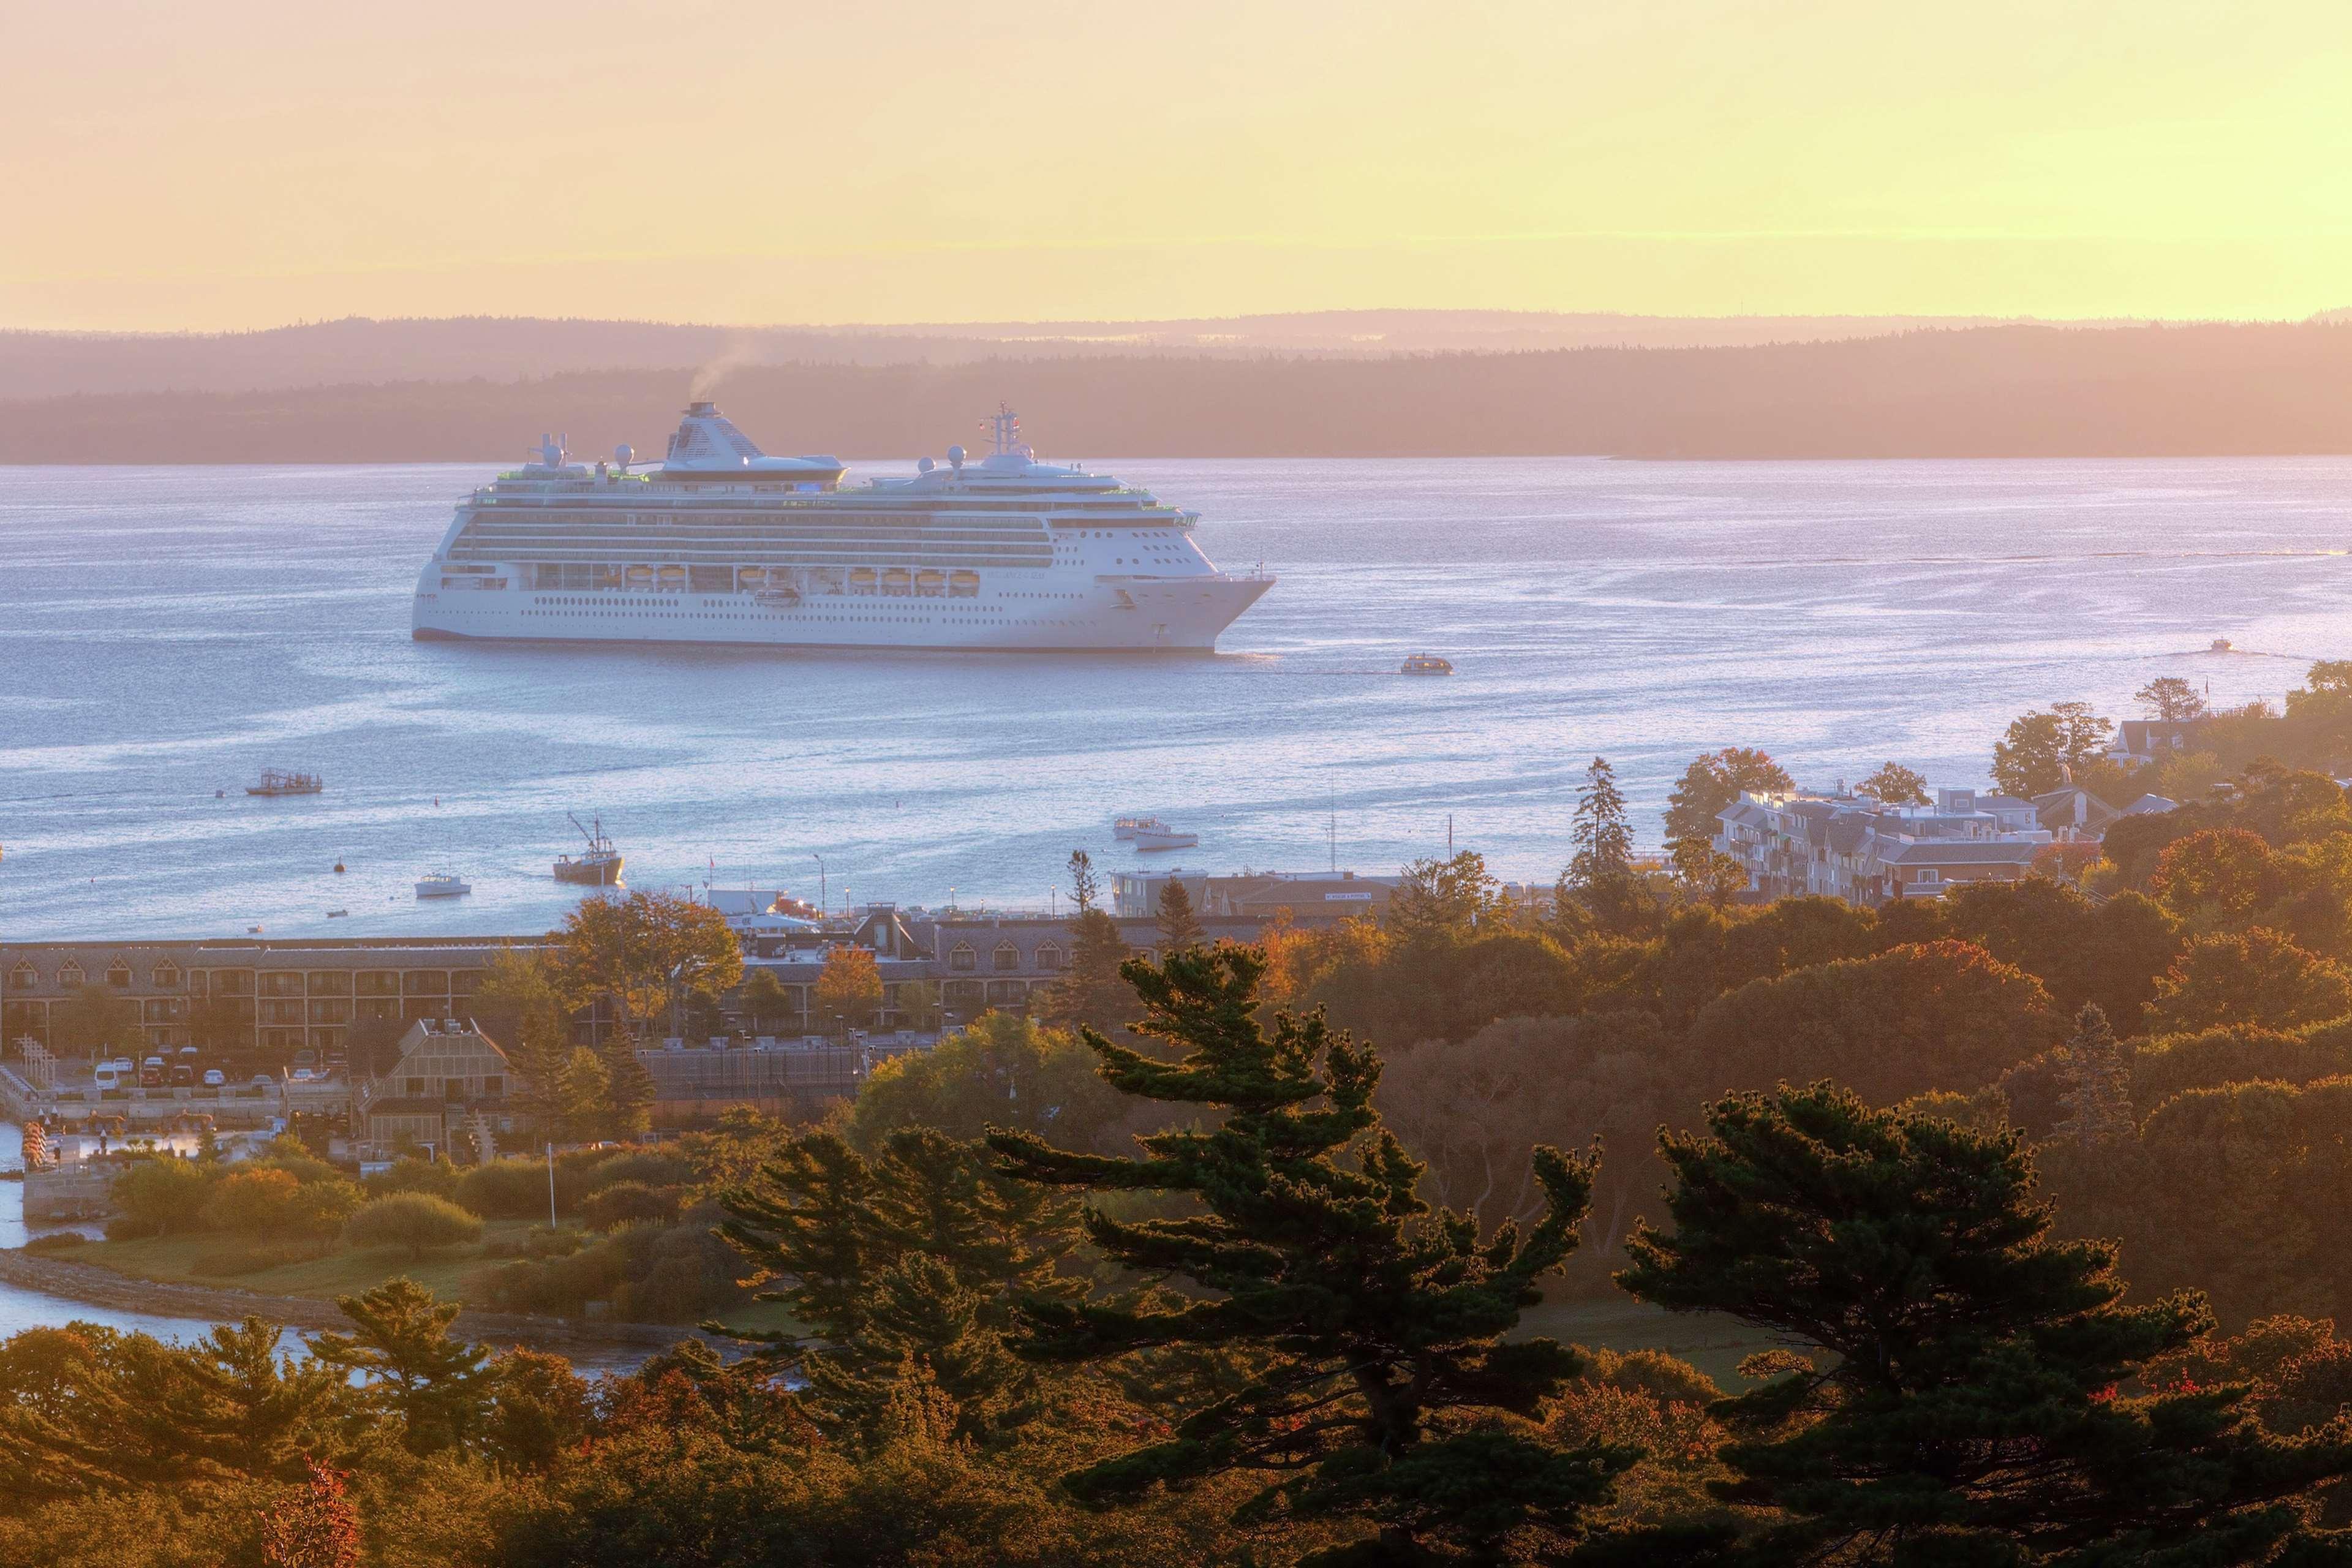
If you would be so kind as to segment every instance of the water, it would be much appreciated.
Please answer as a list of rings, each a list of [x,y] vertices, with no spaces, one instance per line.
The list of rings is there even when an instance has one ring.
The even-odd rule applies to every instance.
[[[2283,693],[2314,658],[2345,654],[2352,460],[2321,459],[1694,464],[1485,460],[1123,462],[1105,465],[1205,514],[1202,543],[1227,565],[1263,562],[1283,579],[1207,660],[505,647],[412,643],[407,595],[457,497],[488,470],[467,467],[4,469],[0,481],[0,933],[9,937],[536,931],[553,925],[576,895],[548,877],[552,856],[577,846],[563,813],[601,813],[639,885],[780,883],[832,899],[1041,905],[1075,846],[1113,868],[1135,860],[1108,835],[1113,815],[1150,810],[1202,836],[1191,867],[1307,868],[1339,862],[1381,872],[1456,838],[1515,878],[1551,879],[1566,858],[1575,789],[1594,753],[1615,762],[1650,843],[1670,783],[1694,752],[1734,742],[1767,747],[1809,784],[1853,778],[1894,757],[1943,784],[1982,784],[1991,739],[2025,707],[2084,696],[2118,713],[2151,675],[2185,674],[2223,702]],[[321,770],[324,796],[265,802],[241,788],[268,765]],[[470,899],[419,905],[415,879],[445,868],[472,881]],[[1455,660],[1453,679],[1399,677],[1398,661],[1423,647]],[[2253,653],[2206,654],[2216,636]]]

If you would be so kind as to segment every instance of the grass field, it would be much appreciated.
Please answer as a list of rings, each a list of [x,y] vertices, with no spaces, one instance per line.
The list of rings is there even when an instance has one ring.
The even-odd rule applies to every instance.
[[[415,1259],[402,1248],[353,1249],[339,1247],[322,1256],[242,1275],[211,1275],[194,1272],[197,1260],[249,1244],[216,1232],[188,1236],[96,1242],[60,1255],[140,1279],[326,1300],[365,1290],[395,1277],[406,1274],[446,1300],[463,1298],[463,1281],[484,1265],[481,1245],[433,1249]],[[488,1221],[484,1227],[485,1241],[524,1235],[532,1226],[529,1221]]]

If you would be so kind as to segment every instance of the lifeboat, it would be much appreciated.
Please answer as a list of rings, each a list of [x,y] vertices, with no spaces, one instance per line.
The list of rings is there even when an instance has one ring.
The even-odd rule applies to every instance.
[[[759,590],[753,595],[754,602],[762,606],[773,608],[791,608],[798,605],[802,596],[798,590],[785,584],[781,584]]]
[[[658,573],[659,585],[666,589],[684,589],[688,580],[688,572],[686,566],[679,564],[667,564],[660,567]]]
[[[940,596],[944,593],[946,579],[944,573],[935,569],[924,569],[917,573],[915,579],[915,593],[920,596]]]
[[[596,586],[601,589],[614,589],[622,586],[624,575],[620,569],[612,567],[600,567],[596,574]]]
[[[977,596],[981,579],[976,572],[968,570],[958,570],[949,575],[949,591],[950,596],[964,597]]]
[[[655,574],[652,566],[640,564],[626,567],[625,577],[627,585],[634,589],[650,588],[655,584]]]
[[[884,570],[881,579],[881,589],[885,595],[906,596],[910,593],[911,574],[906,568],[895,567]]]
[[[739,588],[749,590],[761,588],[768,583],[768,574],[766,569],[758,567],[744,567],[737,573]]]
[[[850,592],[857,594],[872,594],[876,592],[877,584],[877,574],[875,569],[870,567],[853,568],[849,574]]]

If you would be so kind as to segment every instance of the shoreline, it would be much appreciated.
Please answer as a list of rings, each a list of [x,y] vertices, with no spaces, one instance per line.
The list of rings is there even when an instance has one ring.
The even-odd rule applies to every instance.
[[[97,1266],[5,1247],[0,1250],[0,1282],[81,1304],[151,1315],[230,1324],[256,1315],[302,1331],[347,1330],[350,1322],[331,1300],[270,1294],[228,1288],[147,1280]],[[650,1354],[688,1338],[726,1346],[690,1326],[578,1321],[464,1308],[450,1331],[467,1341],[495,1345],[513,1344],[562,1352],[581,1350],[636,1350]]]

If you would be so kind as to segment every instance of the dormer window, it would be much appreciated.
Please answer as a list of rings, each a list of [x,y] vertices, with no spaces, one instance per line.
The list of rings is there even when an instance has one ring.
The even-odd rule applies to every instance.
[[[177,989],[182,983],[182,972],[173,964],[167,963],[155,967],[152,974],[152,984],[160,989]]]
[[[994,970],[1000,972],[1016,971],[1020,965],[1020,953],[1016,945],[1009,941],[1001,944],[994,950],[992,957]]]
[[[1041,945],[1035,952],[1035,965],[1038,970],[1050,973],[1060,970],[1062,960],[1062,952],[1058,945],[1049,942]]]
[[[110,966],[107,972],[107,983],[111,988],[123,989],[130,985],[132,976],[131,968],[126,963],[118,960]]]
[[[85,973],[77,963],[69,962],[60,969],[58,975],[59,985],[68,989],[78,988],[85,983]]]
[[[29,989],[37,985],[39,977],[37,970],[27,962],[21,962],[11,971],[10,984],[16,989]]]
[[[968,943],[959,942],[950,952],[950,968],[958,973],[972,973],[976,968],[976,952]]]

